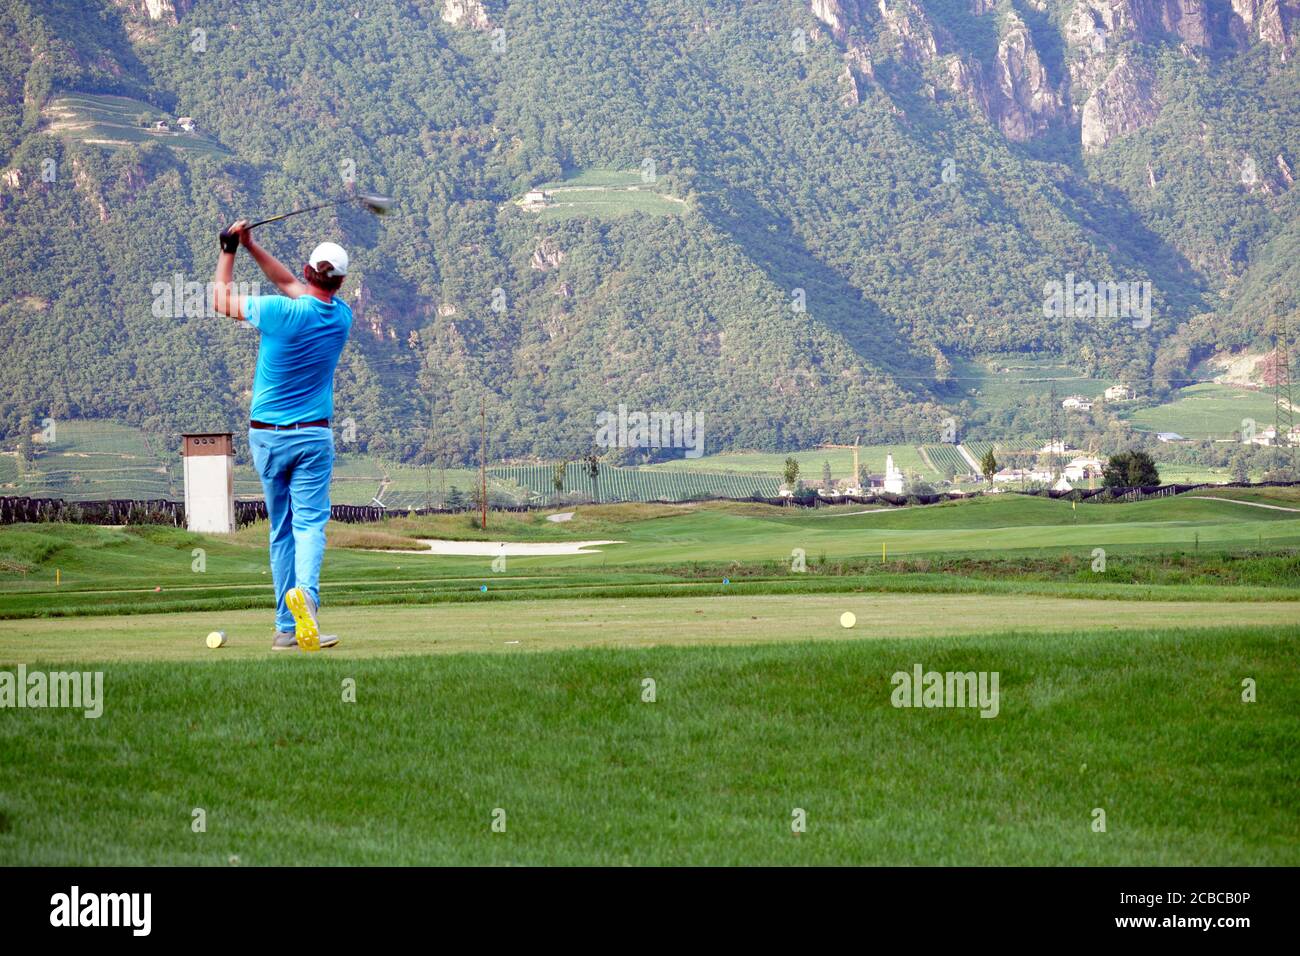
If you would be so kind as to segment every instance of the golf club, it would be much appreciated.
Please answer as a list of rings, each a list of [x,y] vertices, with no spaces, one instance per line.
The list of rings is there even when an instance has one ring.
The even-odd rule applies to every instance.
[[[379,216],[387,214],[393,206],[393,198],[371,193],[360,193],[355,195],[310,206],[267,218],[253,223],[246,227],[248,229],[320,209],[356,201],[373,214]]]

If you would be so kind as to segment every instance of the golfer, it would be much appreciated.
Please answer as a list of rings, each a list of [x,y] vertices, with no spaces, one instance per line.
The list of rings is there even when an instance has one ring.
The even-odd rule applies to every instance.
[[[316,650],[338,644],[337,636],[321,636],[318,618],[320,572],[325,550],[325,527],[330,515],[329,490],[335,453],[330,418],[333,412],[333,376],[354,320],[349,306],[337,296],[348,270],[348,254],[336,243],[320,243],[312,253],[300,280],[256,242],[243,219],[221,234],[221,248],[213,283],[213,310],[252,325],[260,335],[248,434],[252,460],[262,482],[270,526],[270,561],[277,603],[273,650]],[[236,250],[241,243],[282,295],[240,296],[231,288]]]

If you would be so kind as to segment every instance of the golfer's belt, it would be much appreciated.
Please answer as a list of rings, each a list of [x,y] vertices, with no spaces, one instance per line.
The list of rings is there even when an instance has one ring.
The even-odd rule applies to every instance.
[[[302,428],[317,427],[329,428],[330,424],[329,419],[321,419],[319,420],[279,425],[250,420],[249,427],[253,429],[284,430],[294,430]]]

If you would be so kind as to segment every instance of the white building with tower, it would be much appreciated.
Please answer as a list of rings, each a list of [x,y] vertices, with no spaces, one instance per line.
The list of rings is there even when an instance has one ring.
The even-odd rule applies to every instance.
[[[903,472],[895,466],[891,453],[886,457],[886,465],[883,488],[886,493],[900,495],[904,493],[905,478]]]
[[[183,435],[183,448],[184,499],[187,529],[192,532],[213,533],[232,533],[235,529],[235,519],[233,485],[233,433],[196,433]]]

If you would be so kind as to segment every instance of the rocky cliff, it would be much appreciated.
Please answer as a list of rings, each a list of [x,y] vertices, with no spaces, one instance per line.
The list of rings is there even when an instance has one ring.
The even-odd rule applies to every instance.
[[[1139,65],[1138,50],[1173,46],[1191,58],[1209,49],[1228,55],[1258,43],[1274,47],[1284,61],[1294,49],[1294,24],[1300,20],[1300,8],[1285,0],[1065,0],[1059,22],[1064,54],[1054,72],[1046,64],[1037,40],[1022,13],[1046,12],[1046,0],[982,0],[968,0],[967,11],[972,21],[980,17],[996,18],[996,51],[981,56],[963,46],[962,37],[981,35],[977,28],[944,27],[954,19],[929,11],[922,0],[813,0],[809,10],[844,50],[850,79],[871,75],[872,64],[891,59],[920,70],[928,81],[955,93],[1013,141],[1027,141],[1059,127],[1078,123],[1079,141],[1086,151],[1097,151],[1116,138],[1151,123],[1159,113],[1159,99],[1149,72]],[[1052,29],[1045,19],[1040,16],[1038,30]]]

